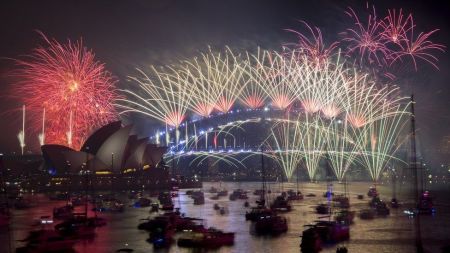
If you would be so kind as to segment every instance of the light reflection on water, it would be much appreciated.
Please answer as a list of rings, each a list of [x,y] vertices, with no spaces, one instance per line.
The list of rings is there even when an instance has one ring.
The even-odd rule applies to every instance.
[[[325,184],[318,184],[302,183],[300,190],[305,194],[314,193],[318,196],[293,202],[293,211],[284,215],[289,220],[289,232],[277,237],[263,237],[253,235],[251,231],[251,223],[246,221],[244,216],[246,211],[243,200],[229,201],[228,197],[224,197],[219,200],[210,200],[211,195],[207,190],[212,186],[218,187],[218,183],[204,183],[206,204],[193,206],[193,200],[185,194],[185,190],[181,190],[180,199],[174,199],[176,207],[181,206],[181,211],[188,216],[201,218],[205,219],[206,225],[216,227],[223,230],[235,232],[235,245],[231,247],[223,247],[217,250],[210,250],[207,252],[300,252],[300,235],[305,225],[317,219],[318,215],[314,212],[314,206],[321,201],[325,201],[322,195],[326,188]],[[406,217],[402,214],[402,209],[395,210],[391,208],[391,215],[386,218],[377,218],[373,220],[360,220],[357,216],[351,228],[351,237],[350,241],[343,243],[351,252],[414,252],[414,227],[413,220]],[[108,219],[108,225],[98,229],[96,238],[91,242],[80,242],[75,246],[76,252],[83,253],[93,252],[97,253],[112,252],[120,248],[124,248],[126,244],[137,252],[206,252],[184,248],[178,248],[175,243],[171,248],[157,251],[153,251],[152,245],[146,242],[149,233],[137,229],[140,220],[149,217],[149,208],[138,208],[128,207],[124,213],[105,213],[100,215]],[[450,208],[448,201],[444,196],[444,200],[436,199],[440,205],[437,206],[438,212],[436,216],[426,216],[422,217],[424,243],[430,252],[439,252],[440,247],[449,242],[450,228]],[[50,215],[53,206],[61,206],[63,202],[50,201],[44,195],[37,195],[32,198],[39,206],[28,210],[14,210],[12,224],[13,245],[17,247],[22,245],[18,240],[25,238],[30,230],[38,228],[30,226],[36,218],[45,215]],[[356,194],[366,194],[369,183],[352,183],[349,187],[349,192],[352,209],[357,211],[367,207],[367,197],[363,200],[356,200]],[[253,204],[256,198],[252,193],[254,189],[259,188],[261,183],[221,183],[230,192],[238,187],[249,191],[249,203]],[[382,198],[387,201],[391,198],[390,187],[379,186]],[[226,215],[221,215],[212,208],[215,202],[229,210]],[[7,231],[2,230],[0,236],[1,247],[7,247]],[[279,192],[282,187],[278,184],[271,184],[272,192]],[[295,189],[295,184],[284,183],[284,190]],[[336,245],[324,249],[322,252],[335,252]],[[341,191],[343,187],[335,183],[335,191]],[[121,197],[130,204],[132,203],[125,194]],[[406,195],[399,195],[400,200],[405,201]],[[271,193],[271,197],[275,198],[275,193]]]

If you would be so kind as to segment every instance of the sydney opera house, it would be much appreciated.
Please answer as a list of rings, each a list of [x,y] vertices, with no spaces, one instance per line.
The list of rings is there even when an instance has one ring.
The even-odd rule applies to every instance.
[[[118,121],[104,126],[93,133],[85,142],[80,151],[77,151],[65,146],[59,145],[45,145],[41,147],[44,160],[44,166],[51,176],[48,186],[51,190],[82,189],[88,186],[101,190],[115,189],[113,190],[128,189],[164,188],[170,184],[170,176],[169,169],[164,164],[162,157],[166,150],[166,147],[160,147],[154,144],[149,143],[147,138],[139,138],[135,135],[131,135],[132,125],[122,126],[122,122]]]

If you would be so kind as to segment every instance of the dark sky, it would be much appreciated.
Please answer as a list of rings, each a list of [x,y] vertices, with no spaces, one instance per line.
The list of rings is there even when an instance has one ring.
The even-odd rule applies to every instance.
[[[218,1],[161,0],[155,1],[148,0],[58,1],[0,1],[0,57],[5,57],[0,59],[0,152],[20,151],[16,135],[19,131],[20,121],[19,102],[14,99],[8,99],[8,92],[11,87],[11,79],[6,76],[14,66],[12,61],[4,58],[16,58],[29,53],[33,47],[43,42],[35,30],[39,30],[60,41],[68,39],[75,40],[82,37],[84,44],[95,52],[98,60],[105,62],[108,69],[119,78],[119,86],[126,86],[126,75],[135,74],[134,67],[155,64],[167,64],[194,55],[209,45],[221,50],[225,45],[240,49],[253,49],[257,46],[268,48],[279,49],[282,43],[293,42],[295,37],[283,30],[287,28],[300,29],[299,19],[320,27],[327,40],[336,39],[338,34],[351,24],[351,20],[343,13],[349,5],[356,10],[365,8],[365,1],[286,1],[276,0],[234,1],[230,0]],[[439,55],[441,72],[423,68],[408,81],[416,93],[420,140],[424,147],[436,147],[443,135],[450,135],[450,118],[449,53]],[[442,30],[432,39],[449,47],[450,29],[449,25],[450,1],[441,1],[376,1],[377,12],[382,16],[388,8],[402,8],[407,12],[413,12],[418,29],[427,31],[438,27]],[[138,129],[145,135],[145,121],[139,121]],[[37,142],[37,136],[27,142]]]

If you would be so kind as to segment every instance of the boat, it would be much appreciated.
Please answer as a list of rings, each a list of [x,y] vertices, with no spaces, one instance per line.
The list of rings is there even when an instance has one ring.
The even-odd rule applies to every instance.
[[[373,199],[369,202],[369,206],[373,208],[376,214],[380,216],[385,216],[390,214],[390,211],[385,202],[384,202],[377,196],[376,196],[372,198]]]
[[[316,228],[314,227],[309,227],[302,232],[301,238],[300,249],[301,247],[301,252],[306,253],[317,253],[321,251],[322,249],[321,243],[322,245],[322,243]]]
[[[344,224],[334,221],[317,221],[314,225],[320,238],[323,243],[328,244],[332,244],[341,242],[349,239],[350,237],[350,228],[348,225]]]
[[[208,230],[201,232],[197,232],[191,231],[183,233],[179,238],[176,244],[181,247],[186,247],[207,248],[218,248],[222,246],[229,246],[234,244],[234,239],[235,235],[231,232],[224,232],[213,228],[209,228]]]
[[[160,192],[158,196],[158,201],[159,199],[160,203],[167,202],[170,200],[170,201],[172,200],[171,193],[169,192]]]
[[[271,214],[273,215],[261,216],[259,218],[255,224],[255,232],[259,235],[263,235],[267,234],[270,235],[278,235],[282,233],[287,232],[288,228],[287,222],[286,218],[277,215],[275,214]]]
[[[96,219],[87,218],[85,215],[78,215],[74,214],[74,217],[66,220],[60,223],[55,226],[55,230],[66,236],[75,236],[81,238],[90,238],[95,236],[95,230],[100,224],[96,222]]]
[[[317,213],[320,214],[329,214],[330,212],[330,207],[328,205],[324,204],[318,204],[320,205],[316,206],[316,208],[315,208]]]
[[[309,193],[305,196],[308,197],[316,197],[316,194],[312,193]]]
[[[378,196],[378,194],[377,190],[375,186],[371,186],[369,189],[368,193],[367,194],[368,197],[374,197]]]
[[[149,207],[151,205],[152,201],[152,200],[147,198],[141,197],[139,198],[138,198],[136,202],[135,202],[133,206],[138,208],[143,207]]]
[[[419,201],[417,207],[419,215],[420,214],[433,214],[435,213],[435,209],[433,205],[433,200],[431,196],[428,191],[426,191],[420,196]]]
[[[205,202],[205,200],[203,192],[199,191],[201,192],[197,192],[197,193],[192,195],[192,197],[194,200],[194,205],[203,205]]]
[[[390,204],[392,209],[393,208],[399,208],[400,206],[400,204],[396,198],[392,198]]]
[[[248,208],[250,205],[248,201],[245,201],[244,203],[244,207]]]
[[[73,250],[73,247],[78,240],[73,239],[69,239],[62,236],[57,232],[53,230],[40,230],[38,231],[32,231],[29,236],[29,237],[22,241],[27,241],[27,244],[23,247],[16,249],[16,252],[31,253],[62,252],[69,252]]]
[[[274,211],[270,209],[263,207],[253,207],[250,212],[246,212],[245,216],[246,220],[255,221],[259,220],[262,217],[269,216],[274,214]]]
[[[289,204],[288,200],[284,199],[286,198],[282,196],[278,196],[274,201],[270,207],[272,210],[280,212],[288,212],[292,210],[292,206]]]
[[[360,194],[358,196],[357,194],[357,199],[362,200],[364,199],[364,195]]]
[[[69,198],[69,194],[66,192],[61,192],[63,193],[58,193],[50,195],[49,198],[51,200],[56,200],[61,201],[68,200]]]
[[[390,214],[390,211],[385,202],[381,202],[381,204],[379,204],[375,207],[375,211],[378,216],[386,216]]]
[[[222,197],[224,197],[228,195],[228,191],[224,189],[222,190],[220,190],[217,194],[217,196]]]
[[[174,209],[174,205],[172,200],[171,195],[169,192],[161,192],[158,197],[158,201],[159,200],[161,205],[161,209],[165,211],[171,211]]]
[[[248,199],[247,193],[243,190],[242,189],[239,189],[235,190],[230,194],[229,199],[233,201],[237,199]]]
[[[209,193],[217,193],[218,191],[218,189],[212,186],[209,190]]]
[[[287,193],[287,199],[288,201],[301,200],[303,199],[303,196],[301,192],[300,191],[294,192],[293,190],[289,190]]]
[[[373,208],[374,208],[378,205],[382,205],[381,204],[383,201],[377,196],[373,197],[372,198],[369,202],[369,206]]]
[[[340,210],[342,211],[337,212],[334,217],[337,222],[344,224],[349,225],[353,223],[353,220],[355,215],[355,211],[344,210]]]
[[[161,230],[155,230],[150,233],[150,238],[149,236],[148,242],[152,243],[154,248],[165,248],[170,247],[174,240],[173,238],[175,233],[175,231],[173,228],[169,227]]]
[[[67,219],[72,217],[73,215],[73,206],[69,205],[64,205],[66,206],[59,207],[55,207],[53,210],[53,217],[56,219]]]
[[[215,210],[219,210],[220,208],[220,207],[216,202],[213,206],[214,211]]]
[[[337,207],[344,208],[348,208],[350,207],[349,198],[343,195],[337,195],[332,198],[333,202],[335,202]]]
[[[159,204],[157,203],[152,203],[151,205],[150,212],[158,212],[159,210]]]
[[[170,202],[161,203],[161,210],[166,211],[172,211],[174,209],[174,205],[170,199]]]
[[[260,189],[256,189],[255,191],[254,189],[253,195],[260,196],[262,196],[264,194],[264,190]]]
[[[364,220],[365,219],[373,219],[375,216],[375,211],[371,209],[364,209],[359,212],[359,218]]]
[[[121,201],[114,199],[108,199],[100,201],[99,201],[94,209],[95,211],[104,212],[123,212],[124,210],[124,205]],[[133,206],[137,207],[135,202],[135,205]]]

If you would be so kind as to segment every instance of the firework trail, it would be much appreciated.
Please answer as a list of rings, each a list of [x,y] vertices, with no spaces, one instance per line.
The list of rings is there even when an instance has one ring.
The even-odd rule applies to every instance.
[[[409,113],[407,112],[408,104],[397,104],[397,112],[393,115],[388,111],[386,116],[364,127],[363,131],[359,134],[357,143],[360,154],[357,157],[357,161],[368,170],[373,181],[377,183],[381,174],[391,159],[402,161],[394,156],[396,152],[406,138],[401,139],[401,132],[409,121],[408,120]]]
[[[159,71],[153,65],[150,69],[152,75],[148,75],[143,71],[139,69],[140,77],[129,77],[137,84],[138,90],[136,92],[130,89],[120,89],[120,91],[125,97],[117,99],[116,106],[121,109],[121,114],[129,112],[139,113],[158,120],[168,126],[175,127],[176,135],[176,142],[178,145],[179,135],[178,128],[186,117],[186,113],[192,96],[192,90],[188,84],[188,79],[186,75],[182,75],[170,66],[167,72]],[[166,126],[166,138],[168,138],[168,132]]]
[[[292,86],[296,86],[296,68],[297,62],[293,53],[290,57],[286,57],[276,52],[264,51],[263,53],[259,53],[250,57],[255,62],[254,71],[254,80],[271,100],[273,107],[282,110],[286,109],[295,99],[295,96],[292,91],[297,89]]]
[[[26,145],[25,142],[25,123],[26,107],[27,106],[23,105],[22,110],[22,129],[17,135],[21,149],[21,153],[23,156],[24,152],[24,149]]]
[[[293,33],[297,35],[298,42],[293,44],[287,44],[288,47],[293,47],[293,52],[302,52],[300,53],[308,58],[308,59],[316,64],[321,65],[327,62],[334,55],[337,48],[339,42],[333,42],[327,47],[324,42],[321,30],[317,27],[313,27],[304,21],[301,22],[309,33],[309,35],[307,35],[298,31],[290,29],[285,29],[288,31]]]
[[[287,179],[289,180],[292,176],[293,172],[298,168],[302,160],[303,156],[303,152],[300,150],[301,146],[301,140],[304,136],[302,134],[302,130],[301,124],[299,120],[292,120],[292,122],[289,118],[285,121],[281,121],[273,126],[271,130],[271,136],[275,144],[274,155],[275,159],[280,165],[284,172]]]
[[[45,108],[43,109],[42,124],[42,131],[43,132],[39,133],[38,138],[40,146],[46,145],[45,144]]]
[[[31,129],[39,129],[41,124],[41,113],[44,107],[46,114],[46,130],[44,138],[47,144],[66,144],[68,141],[66,133],[68,130],[69,112],[73,112],[73,148],[79,149],[83,142],[93,130],[110,122],[117,118],[116,112],[112,103],[117,97],[114,85],[116,81],[101,62],[96,61],[94,53],[84,47],[81,41],[73,43],[69,41],[64,44],[47,38],[44,34],[40,33],[46,45],[35,48],[32,53],[22,60],[14,60],[19,68],[12,74],[19,79],[13,88],[14,94],[17,94],[28,109],[32,126]]]

